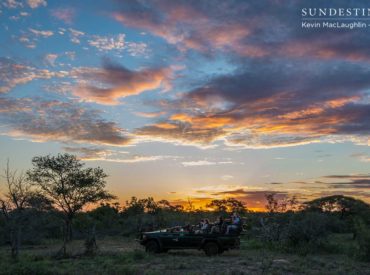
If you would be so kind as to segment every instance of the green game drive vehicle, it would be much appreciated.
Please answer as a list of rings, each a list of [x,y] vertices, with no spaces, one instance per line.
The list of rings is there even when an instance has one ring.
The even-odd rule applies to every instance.
[[[225,251],[232,249],[238,249],[240,244],[240,238],[238,233],[231,234],[227,235],[218,233],[199,233],[179,230],[179,228],[172,228],[149,232],[140,233],[139,243],[145,247],[146,251],[152,253],[157,253],[166,252],[171,249],[194,249],[203,250],[207,256],[211,256],[223,253]]]

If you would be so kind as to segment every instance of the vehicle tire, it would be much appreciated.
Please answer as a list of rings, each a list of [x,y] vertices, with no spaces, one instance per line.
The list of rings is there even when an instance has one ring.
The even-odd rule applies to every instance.
[[[161,253],[166,253],[170,250],[166,249],[163,249],[162,248]]]
[[[219,248],[217,244],[218,243],[213,242],[209,242],[205,244],[204,247],[205,254],[208,256],[213,256],[218,254],[219,252]]]
[[[153,240],[151,240],[147,242],[145,246],[146,250],[146,252],[151,253],[159,253],[160,251],[159,245],[158,245],[157,241]]]
[[[219,255],[223,254],[225,250],[223,249],[219,249],[218,252]]]

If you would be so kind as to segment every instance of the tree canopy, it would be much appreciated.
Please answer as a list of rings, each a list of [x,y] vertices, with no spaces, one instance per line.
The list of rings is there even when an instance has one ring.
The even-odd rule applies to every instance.
[[[339,212],[342,218],[347,215],[359,215],[364,213],[368,213],[370,210],[370,206],[366,203],[361,200],[346,196],[340,195],[332,195],[334,196],[329,196],[316,199],[305,203],[307,210],[311,210],[325,212]]]
[[[212,199],[211,203],[207,204],[207,207],[211,208],[215,211],[220,212],[236,212],[241,213],[247,211],[247,207],[246,207],[245,203],[234,198],[227,198],[229,199],[213,200]]]
[[[59,154],[56,156],[45,156],[33,157],[32,162],[33,168],[27,171],[27,177],[34,185],[42,196],[43,196],[57,209],[64,213],[65,228],[64,233],[64,242],[61,250],[64,256],[66,255],[66,244],[72,237],[72,221],[77,213],[82,210],[88,204],[115,198],[116,197],[105,190],[105,179],[107,176],[101,168],[84,168],[84,164],[73,155],[67,154]]]
[[[103,200],[109,200],[115,197],[105,190],[105,179],[107,176],[101,168],[84,168],[84,164],[73,155],[67,154],[59,154],[56,156],[39,156],[32,159],[33,168],[27,171],[28,179],[33,182],[35,186],[39,189],[40,193],[50,200],[55,207],[61,210],[68,216],[72,216],[77,212],[83,209],[83,207],[90,203],[96,203]]]

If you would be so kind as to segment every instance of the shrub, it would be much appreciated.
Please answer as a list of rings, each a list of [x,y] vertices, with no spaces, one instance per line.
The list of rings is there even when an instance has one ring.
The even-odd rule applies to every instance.
[[[259,231],[259,238],[264,242],[272,243],[275,242],[279,242],[281,239],[282,233],[289,223],[290,217],[290,213],[273,213],[275,214],[270,214],[269,217],[260,219],[260,224],[261,226],[258,231]]]
[[[325,241],[329,233],[328,227],[328,223],[329,219],[325,214],[319,213],[303,212],[292,216],[290,221],[288,225],[284,230],[282,234],[281,241],[286,245],[295,247],[309,244],[310,245],[317,246],[321,245],[323,241]]]
[[[314,212],[301,212],[297,213],[275,213],[267,219],[263,220],[259,233],[259,237],[263,242],[267,243],[273,247],[283,248],[285,250],[293,249],[302,254],[307,254],[310,250],[319,248],[325,243],[330,232],[329,228],[330,218],[327,214]]]
[[[370,230],[368,226],[364,221],[364,220],[360,218],[356,218],[354,223],[356,232],[356,238],[358,245],[358,254],[361,259],[368,261],[370,261]]]

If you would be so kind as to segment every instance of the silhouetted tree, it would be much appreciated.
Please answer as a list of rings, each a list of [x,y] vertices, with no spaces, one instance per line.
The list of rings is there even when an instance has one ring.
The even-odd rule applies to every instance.
[[[184,207],[181,205],[173,205],[167,200],[161,200],[157,202],[157,207],[162,210],[167,211],[172,211],[179,212],[184,211]]]
[[[212,208],[214,211],[222,213],[231,212],[243,213],[248,210],[245,204],[245,203],[234,198],[227,198],[229,199],[213,200],[212,199],[211,203],[207,204],[207,207]]]
[[[158,201],[157,204],[158,208],[160,208],[162,210],[171,210],[172,208],[172,206],[168,200],[163,200],[165,199]]]
[[[194,211],[195,209],[195,207],[192,200],[190,199],[192,198],[188,198],[187,201],[187,205],[185,209],[188,213],[189,211],[189,213]]]
[[[265,195],[265,196],[267,203],[265,207],[269,213],[273,213],[290,211],[294,211],[299,210],[300,206],[300,205],[295,196],[289,198],[277,199],[275,193],[270,193]]]
[[[34,157],[32,160],[33,168],[27,171],[28,179],[32,181],[42,195],[52,202],[53,206],[63,212],[65,225],[63,246],[61,250],[64,256],[66,255],[66,246],[72,236],[72,222],[77,212],[81,211],[83,207],[90,203],[96,203],[103,200],[109,200],[115,197],[105,190],[105,179],[107,176],[101,168],[84,168],[84,164],[73,155],[67,154],[59,154],[56,156],[46,156]]]
[[[358,215],[370,211],[370,206],[361,200],[346,196],[340,195],[332,195],[334,196],[329,196],[316,199],[305,203],[307,210],[314,210],[324,212],[339,212],[342,219],[349,215]]]
[[[212,200],[211,203],[207,204],[208,209],[209,208],[212,208],[214,211],[223,213],[227,212],[227,209],[226,200]]]
[[[5,168],[3,177],[5,178],[6,184],[6,190],[1,199],[0,197],[0,204],[2,213],[4,216],[10,232],[11,254],[13,260],[18,258],[20,244],[21,240],[22,222],[23,218],[22,215],[29,201],[32,196],[31,186],[25,177],[23,173],[17,173],[17,170],[12,171],[9,166],[9,161],[8,159],[6,168]]]
[[[354,221],[357,217],[361,219],[368,224],[370,224],[370,205],[366,203],[361,200],[346,196],[340,195],[334,195],[316,199],[305,203],[306,209],[307,211],[311,211],[328,212],[334,214],[338,214],[340,219],[346,222],[350,229],[353,233],[353,238],[355,239],[357,235],[356,227],[355,226]]]

